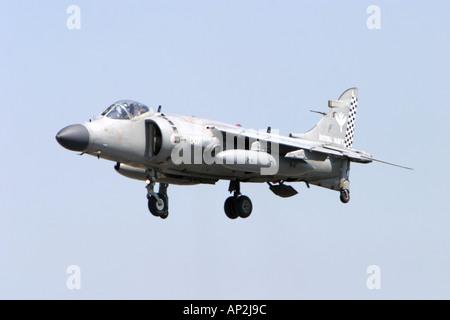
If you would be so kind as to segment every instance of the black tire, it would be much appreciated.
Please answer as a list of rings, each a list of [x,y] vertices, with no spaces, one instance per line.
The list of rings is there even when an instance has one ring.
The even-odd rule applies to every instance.
[[[158,193],[159,198],[162,200],[162,205],[159,205],[155,197],[151,196],[148,201],[148,207],[151,213],[155,216],[160,217],[164,219],[167,218],[168,212],[168,200],[167,196],[162,194]]]
[[[342,189],[340,192],[340,199],[342,203],[348,203],[350,200],[350,194],[349,190],[345,189]]]
[[[161,215],[160,218],[162,219],[166,219],[168,216],[168,212],[167,211]]]
[[[236,212],[235,205],[236,199],[232,196],[228,198],[227,198],[224,205],[224,210],[227,217],[231,219],[235,219],[239,217],[238,213]]]
[[[245,218],[249,217],[252,211],[252,203],[249,197],[245,196],[240,196],[236,199],[235,204],[235,209],[240,218]]]

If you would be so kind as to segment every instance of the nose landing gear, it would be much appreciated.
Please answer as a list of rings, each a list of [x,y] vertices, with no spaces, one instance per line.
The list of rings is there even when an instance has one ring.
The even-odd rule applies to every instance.
[[[233,196],[228,197],[225,202],[224,206],[224,210],[227,217],[231,219],[235,219],[239,217],[244,218],[249,217],[252,211],[252,203],[250,199],[246,196],[240,194],[240,184],[238,180],[230,180],[229,192],[234,192]]]
[[[155,216],[164,219],[168,218],[168,199],[167,192],[168,184],[162,183],[159,184],[159,192],[157,193],[153,190],[156,183],[156,177],[153,171],[150,171],[149,177],[147,180],[147,191],[148,207],[151,213]]]
[[[156,196],[152,196],[148,197],[148,207],[150,211],[154,216],[159,217],[165,220],[168,216],[168,196],[165,194],[159,192],[159,193],[155,194],[157,195],[159,199],[158,200]]]

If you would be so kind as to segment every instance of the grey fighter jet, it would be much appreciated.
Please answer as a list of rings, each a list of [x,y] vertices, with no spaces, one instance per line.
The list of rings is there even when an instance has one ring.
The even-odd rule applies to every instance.
[[[56,139],[64,148],[115,162],[115,170],[126,177],[146,181],[148,208],[153,215],[162,218],[167,218],[169,205],[167,191],[169,185],[215,184],[219,179],[230,180],[228,191],[233,194],[225,200],[224,209],[227,216],[232,219],[248,217],[252,211],[252,201],[246,196],[241,194],[241,182],[266,182],[272,192],[281,197],[292,197],[298,192],[286,182],[305,182],[307,186],[314,185],[338,191],[342,202],[347,203],[350,199],[349,171],[351,162],[366,163],[376,161],[399,166],[374,158],[370,154],[352,148],[358,99],[358,88],[350,88],[336,100],[328,100],[328,112],[317,112],[324,115],[314,128],[305,133],[291,133],[288,137],[280,135],[269,127],[263,130],[246,129],[239,125],[231,125],[196,117],[161,113],[161,105],[156,112],[145,105],[131,100],[123,100],[115,102],[96,118],[83,124],[70,125],[57,132]],[[159,182],[159,189],[155,192],[155,184]]]

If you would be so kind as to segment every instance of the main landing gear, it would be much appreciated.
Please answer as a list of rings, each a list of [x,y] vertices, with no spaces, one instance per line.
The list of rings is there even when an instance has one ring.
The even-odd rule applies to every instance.
[[[154,171],[149,171],[149,177],[146,182],[147,182],[147,191],[148,207],[151,213],[155,216],[164,219],[168,218],[168,199],[167,192],[168,184],[164,183],[159,183],[159,192],[157,193],[153,190],[156,183],[156,175]]]
[[[240,190],[240,182],[237,180],[230,180],[229,192],[233,192],[233,196],[228,197],[225,202],[224,207],[225,213],[229,219],[235,219],[239,217],[244,218],[249,217],[252,211],[252,203],[250,199],[245,195],[241,195]]]

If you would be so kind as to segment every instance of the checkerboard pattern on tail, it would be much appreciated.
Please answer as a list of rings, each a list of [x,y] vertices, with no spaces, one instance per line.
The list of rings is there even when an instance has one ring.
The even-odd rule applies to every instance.
[[[345,139],[345,147],[350,148],[352,147],[354,134],[355,121],[356,117],[357,107],[357,103],[358,99],[352,94],[348,119],[346,132]]]

